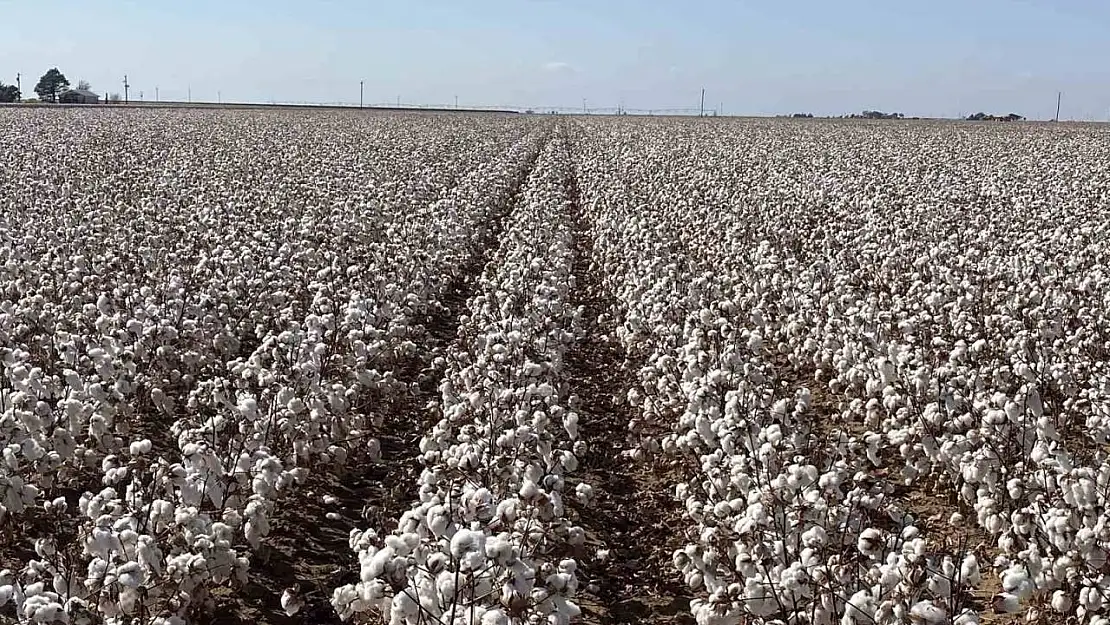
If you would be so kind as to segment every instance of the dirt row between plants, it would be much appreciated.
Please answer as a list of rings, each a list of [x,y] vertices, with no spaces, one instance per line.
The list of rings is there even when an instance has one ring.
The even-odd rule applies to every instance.
[[[673,551],[684,544],[682,529],[686,526],[680,506],[673,500],[673,486],[682,479],[677,470],[660,462],[636,463],[625,454],[637,445],[629,425],[636,414],[624,397],[635,382],[631,365],[613,331],[617,310],[616,301],[600,281],[601,270],[590,261],[593,239],[574,176],[567,183],[576,216],[575,239],[576,250],[575,275],[576,304],[583,307],[584,334],[565,358],[588,451],[576,476],[596,488],[593,506],[574,505],[587,536],[587,557],[579,561],[584,589],[579,596],[584,623],[629,624],[694,623],[689,613],[690,594],[671,563]],[[648,424],[649,434],[660,434],[663,424]]]

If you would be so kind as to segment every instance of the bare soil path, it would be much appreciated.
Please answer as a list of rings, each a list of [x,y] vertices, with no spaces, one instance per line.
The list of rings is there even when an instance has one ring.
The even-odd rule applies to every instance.
[[[596,592],[587,591],[580,596],[585,623],[618,624],[692,623],[688,608],[691,597],[671,563],[671,553],[684,543],[682,532],[684,522],[679,505],[672,498],[673,486],[680,478],[674,470],[657,464],[637,463],[622,453],[633,448],[629,427],[635,411],[624,398],[635,381],[618,340],[611,334],[612,324],[598,321],[604,313],[611,318],[617,310],[615,301],[600,281],[600,269],[590,261],[593,241],[580,199],[576,178],[567,181],[577,219],[575,231],[576,251],[575,271],[577,304],[584,307],[584,335],[567,355],[567,366],[588,450],[577,475],[595,488],[595,501],[591,507],[575,506],[586,534],[591,559],[598,550],[608,550],[608,557],[581,561],[582,578],[596,586]],[[660,424],[652,424],[653,429],[663,429]]]

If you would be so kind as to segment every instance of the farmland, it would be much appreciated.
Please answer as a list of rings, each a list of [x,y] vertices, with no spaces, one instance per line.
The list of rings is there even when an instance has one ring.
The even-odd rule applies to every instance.
[[[362,111],[0,109],[0,621],[90,624],[274,623],[519,624],[605,623],[807,624],[1063,622],[1110,623],[1110,242],[1110,133],[1099,125],[368,114]]]

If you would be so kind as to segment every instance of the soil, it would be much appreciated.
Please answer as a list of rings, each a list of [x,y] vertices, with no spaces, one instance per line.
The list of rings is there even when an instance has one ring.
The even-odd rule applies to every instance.
[[[617,304],[599,282],[600,271],[589,262],[593,241],[580,205],[577,183],[573,178],[567,183],[576,217],[575,237],[576,249],[575,273],[577,304],[583,307],[584,335],[566,357],[572,387],[580,402],[576,408],[588,450],[580,465],[578,477],[595,487],[595,499],[591,507],[575,506],[590,544],[609,551],[608,558],[580,561],[583,578],[596,585],[597,593],[585,592],[579,595],[585,623],[624,624],[694,623],[688,609],[691,596],[671,563],[671,553],[685,544],[681,528],[686,527],[679,504],[673,500],[673,486],[682,479],[675,468],[656,463],[637,463],[623,453],[636,445],[629,437],[633,408],[623,399],[634,382],[627,359],[608,326],[598,322],[603,313],[612,319]]]

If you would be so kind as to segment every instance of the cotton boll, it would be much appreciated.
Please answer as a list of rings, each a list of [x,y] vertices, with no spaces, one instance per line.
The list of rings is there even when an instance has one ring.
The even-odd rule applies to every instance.
[[[464,565],[464,569],[475,570],[482,566],[485,555],[485,536],[479,532],[461,529],[451,539],[450,548],[451,554]]]
[[[563,416],[563,426],[568,436],[572,440],[576,440],[578,437],[578,430],[579,416],[576,412],[570,411]]]
[[[1051,606],[1058,614],[1068,614],[1072,607],[1072,600],[1068,593],[1062,590],[1057,590],[1053,592],[1051,599]]]
[[[871,557],[876,555],[883,545],[881,533],[877,530],[873,528],[866,528],[860,535],[857,541],[857,548],[863,555]]]
[[[980,568],[976,556],[970,553],[966,555],[961,564],[960,571],[960,580],[972,587],[978,586],[981,580]]]
[[[912,622],[924,625],[940,625],[947,621],[947,614],[943,608],[928,600],[924,600],[913,605],[910,609],[909,615]]]
[[[150,453],[152,449],[152,442],[148,439],[143,439],[139,441],[132,442],[129,447],[129,451],[132,456],[141,456]]]
[[[593,500],[594,490],[592,486],[584,482],[582,482],[575,486],[575,493],[579,502],[584,505],[588,505]]]
[[[288,616],[292,616],[299,612],[303,606],[304,602],[296,588],[286,588],[283,592],[280,599],[280,604],[282,608]]]
[[[485,612],[481,617],[480,625],[510,625],[511,621],[509,616],[505,612],[500,609],[493,609]]]

